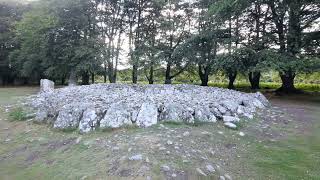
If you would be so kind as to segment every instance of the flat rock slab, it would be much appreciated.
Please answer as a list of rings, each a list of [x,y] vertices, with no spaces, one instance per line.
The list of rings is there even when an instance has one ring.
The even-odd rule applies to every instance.
[[[49,93],[40,93],[36,96],[30,98],[29,103],[37,112],[35,121],[53,124],[53,127],[59,129],[78,129],[84,133],[89,132],[98,128],[118,128],[123,126],[134,125],[141,127],[148,127],[163,121],[170,121],[190,123],[201,122],[209,122],[213,123],[219,120],[240,119],[237,117],[250,117],[255,113],[257,109],[268,106],[268,100],[260,93],[245,93],[221,88],[209,87],[204,87],[193,85],[137,85],[115,84],[93,84],[95,85],[68,87],[56,89]]]

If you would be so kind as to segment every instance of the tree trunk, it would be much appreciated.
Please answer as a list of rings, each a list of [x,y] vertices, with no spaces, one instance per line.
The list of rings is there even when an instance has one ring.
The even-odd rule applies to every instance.
[[[171,75],[171,63],[168,63],[166,68],[165,77],[165,84],[172,84],[172,79],[170,73]]]
[[[68,84],[68,86],[76,86],[77,82],[76,70],[75,72],[75,70],[71,70],[69,77]]]
[[[93,73],[91,73],[91,83],[94,84],[95,82],[95,74]]]
[[[85,72],[82,74],[82,85],[89,85],[89,80],[90,78],[89,73]]]
[[[209,80],[208,75],[204,74],[201,78],[200,76],[201,80],[201,86],[208,86],[208,78]]]
[[[110,83],[115,83],[113,69],[114,71],[113,67],[113,64],[110,62],[108,62],[108,78]]]
[[[154,84],[154,68],[152,63],[150,68],[149,75],[149,80],[148,78],[149,84]]]
[[[234,73],[228,73],[229,82],[228,87],[228,89],[235,89],[234,82],[236,78],[237,74],[237,72],[232,72]]]
[[[199,67],[198,72],[201,82],[201,86],[208,86],[209,77],[209,73],[207,69],[208,68],[202,68],[200,63],[198,66],[198,69]]]
[[[65,77],[62,77],[61,80],[61,85],[65,85]]]
[[[0,85],[4,86],[2,85],[4,85],[4,81],[2,76],[0,76]]]
[[[249,80],[251,85],[251,89],[255,90],[256,89],[260,89],[260,81],[261,73],[259,72],[250,72],[248,76],[249,76]]]
[[[108,82],[107,81],[107,68],[105,63],[104,66],[104,74],[103,75],[104,79],[104,83]]]
[[[133,84],[137,84],[138,76],[138,67],[136,63],[137,62],[134,62],[133,67],[132,76],[132,80]],[[136,61],[135,59],[134,61]]]
[[[282,85],[278,90],[277,88],[276,92],[281,93],[289,94],[290,93],[299,93],[302,91],[297,90],[294,85],[295,74],[290,71],[287,71],[283,73],[280,73],[281,81],[282,81]]]

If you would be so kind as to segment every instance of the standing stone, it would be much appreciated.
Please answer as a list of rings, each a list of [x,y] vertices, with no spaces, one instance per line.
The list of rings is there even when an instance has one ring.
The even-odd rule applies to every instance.
[[[119,102],[121,103],[116,103],[112,104],[110,108],[107,111],[104,117],[100,122],[100,127],[103,128],[118,128],[122,126],[128,125],[132,125],[132,120],[131,122],[133,112],[132,111],[130,108],[128,108],[126,104]]]
[[[269,101],[267,99],[261,92],[258,92],[253,95],[263,104],[263,105],[267,107],[268,106],[270,105]]]
[[[76,86],[77,84],[77,80],[76,71],[75,70],[71,70],[68,81],[68,86]]]
[[[50,93],[54,91],[54,82],[47,79],[41,79],[40,84],[40,93]]]
[[[98,117],[95,110],[92,108],[88,108],[90,109],[85,110],[82,116],[82,118],[79,124],[79,129],[81,133],[87,133],[95,129],[97,125]]]
[[[140,110],[136,120],[136,124],[140,127],[148,127],[157,124],[158,112],[157,106],[154,103],[150,102],[147,102],[143,103]]]
[[[59,129],[75,129],[79,127],[79,123],[84,112],[88,105],[84,103],[79,103],[75,104],[68,104],[62,107],[59,112],[56,120],[53,125],[54,128]]]

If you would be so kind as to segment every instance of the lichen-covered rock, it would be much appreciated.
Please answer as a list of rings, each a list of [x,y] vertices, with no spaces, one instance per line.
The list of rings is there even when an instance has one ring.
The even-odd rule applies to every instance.
[[[155,103],[150,102],[147,102],[143,103],[140,110],[136,120],[136,124],[140,127],[148,127],[157,124],[158,120],[158,109]]]
[[[40,93],[50,93],[54,91],[54,82],[47,79],[41,79],[40,82]]]
[[[79,125],[79,131],[82,133],[87,133],[93,130],[96,128],[99,120],[99,118],[95,109],[93,108],[89,108],[84,111],[81,119]]]
[[[225,122],[224,125],[229,128],[232,129],[236,129],[237,127],[234,123],[230,122]]]
[[[223,121],[226,122],[232,122],[233,123],[238,122],[241,120],[237,117],[229,116],[223,116]]]
[[[195,120],[199,121],[200,122],[216,122],[217,120],[216,116],[211,112],[209,107],[204,107],[200,108],[197,108],[195,111],[194,116]]]
[[[53,126],[54,128],[59,129],[75,129],[79,127],[79,123],[82,117],[83,113],[87,108],[87,104],[77,103],[75,104],[68,104],[62,107],[59,111],[57,118],[54,123]]]
[[[185,122],[192,123],[194,120],[189,108],[189,111],[188,108],[179,103],[169,103],[160,109],[160,118],[159,116],[160,121],[164,121],[181,122]]]
[[[258,93],[255,93],[255,98],[259,100],[264,106],[269,106],[270,104],[266,97],[260,92],[256,92]]]
[[[118,103],[114,103],[107,111],[105,115],[101,121],[100,122],[100,127],[103,128],[118,128],[125,125],[132,125],[132,120],[136,118],[134,117],[133,113],[133,110],[128,107],[127,105],[122,102]]]
[[[136,85],[114,84],[93,84],[95,85],[67,87],[48,91],[44,91],[35,96],[29,98],[30,105],[37,111],[35,121],[53,124],[53,127],[59,129],[78,128],[80,132],[84,133],[89,132],[98,128],[118,128],[122,126],[132,125],[136,125],[140,127],[148,127],[162,121],[170,121],[192,123],[199,122],[215,122],[223,119],[226,123],[237,122],[243,117],[251,118],[257,109],[266,107],[270,104],[267,99],[260,93],[244,93],[226,89],[210,87],[204,87],[192,85]]]

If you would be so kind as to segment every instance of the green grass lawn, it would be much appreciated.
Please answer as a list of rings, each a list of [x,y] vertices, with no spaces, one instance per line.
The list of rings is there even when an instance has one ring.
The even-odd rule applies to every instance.
[[[1,105],[11,104],[17,102],[18,99],[25,96],[33,94],[37,92],[39,88],[37,87],[12,87],[8,88],[0,87],[0,105]]]
[[[302,179],[311,180],[320,180],[320,124],[318,121],[314,126],[313,130],[307,134],[301,135],[291,135],[284,139],[280,141],[274,142],[267,142],[259,143],[255,144],[249,152],[248,158],[250,165],[256,173],[257,176],[261,179],[279,179],[298,180]]]

